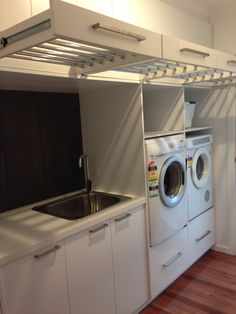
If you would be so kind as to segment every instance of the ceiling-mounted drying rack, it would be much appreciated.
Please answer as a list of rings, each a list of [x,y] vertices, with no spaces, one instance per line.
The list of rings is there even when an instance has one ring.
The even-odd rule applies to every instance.
[[[177,62],[162,60],[162,42],[161,35],[82,8],[60,0],[50,0],[50,9],[35,16],[5,31],[0,34],[0,59],[5,57],[16,59],[46,64],[52,64],[58,67],[63,66],[68,68],[68,76],[72,75],[78,77],[91,75],[111,70],[122,73],[135,75],[135,81],[160,82],[164,80],[179,84],[219,83],[232,82],[236,74],[232,72],[222,71],[212,68],[208,68]]]

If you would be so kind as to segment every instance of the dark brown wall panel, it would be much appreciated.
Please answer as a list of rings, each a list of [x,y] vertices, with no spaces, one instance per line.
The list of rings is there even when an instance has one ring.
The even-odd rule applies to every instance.
[[[53,196],[83,188],[83,173],[78,167],[77,161],[82,152],[82,143],[80,117],[79,102],[78,95],[68,94],[7,91],[0,91],[0,154],[0,165],[2,172],[0,176],[0,196],[4,195],[0,200],[0,211],[1,211],[27,204]]]

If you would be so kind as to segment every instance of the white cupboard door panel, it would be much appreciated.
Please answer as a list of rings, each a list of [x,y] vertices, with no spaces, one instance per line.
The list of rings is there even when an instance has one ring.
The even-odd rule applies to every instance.
[[[236,72],[236,56],[228,54],[218,51],[217,52],[217,68],[220,69],[228,71]]]
[[[32,255],[30,255],[5,265],[1,267],[0,271],[3,297],[3,314],[69,314],[69,308],[67,284],[66,273],[65,254],[63,244],[59,243],[44,249]]]
[[[146,238],[145,227],[145,218],[144,207],[140,207],[136,209],[115,218],[112,223],[112,235],[113,255],[115,282],[116,299],[117,309],[117,314],[129,314],[134,312],[139,307],[147,301],[148,297],[148,286],[147,263]]]
[[[173,61],[177,61],[189,64],[210,67],[216,67],[216,51],[212,49],[190,42],[170,37],[163,35],[163,58]]]
[[[110,226],[108,222],[105,223],[98,226],[93,227],[89,230],[84,231],[70,238],[66,242],[66,254],[67,262],[68,282],[71,314],[90,314],[94,313],[99,314],[111,314],[115,313],[115,300],[113,278],[112,251],[111,246],[111,237]]]
[[[206,212],[202,214],[189,223],[189,243],[191,263],[193,263],[200,257],[215,244],[215,226],[214,209],[211,209]]]
[[[183,229],[167,240],[162,242],[156,246],[150,248],[150,273],[151,289],[151,293],[152,299],[158,295],[180,275],[189,267],[188,241],[188,236],[187,227],[183,228]]]
[[[32,15],[35,15],[40,13],[49,9],[50,5],[50,0],[31,0]]]
[[[0,3],[0,10],[1,14],[0,23],[0,31],[2,31],[6,29],[31,17],[31,5],[30,0],[16,0],[18,1],[1,0]]]
[[[90,43],[95,46],[97,45],[101,45],[101,47],[110,47],[115,49],[136,53],[153,57],[162,57],[161,46],[161,35],[144,29],[115,19],[105,15],[82,8],[71,4],[69,5],[59,1],[58,2],[54,2],[55,20],[54,20],[56,32],[63,36],[66,36],[70,38],[78,38],[78,28],[79,30],[79,39],[85,43]],[[61,22],[62,16],[70,16],[66,24]],[[122,54],[120,57],[123,58]]]

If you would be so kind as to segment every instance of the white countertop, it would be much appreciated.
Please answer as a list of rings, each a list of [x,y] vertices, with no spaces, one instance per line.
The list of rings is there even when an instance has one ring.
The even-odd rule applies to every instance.
[[[59,240],[61,240],[78,232],[79,232],[113,217],[121,214],[131,209],[144,204],[145,202],[145,197],[136,197],[96,213],[77,220],[67,220],[34,211],[31,210],[33,206],[45,203],[45,201],[8,211],[0,214],[0,266],[33,252]]]

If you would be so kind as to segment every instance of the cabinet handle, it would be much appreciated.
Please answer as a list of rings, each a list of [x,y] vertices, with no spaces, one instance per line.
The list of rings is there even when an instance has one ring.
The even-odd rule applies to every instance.
[[[211,55],[208,53],[204,52],[188,48],[184,48],[180,49],[180,52],[183,53],[187,52],[196,54],[200,55],[205,58],[205,57],[209,57]]]
[[[108,228],[108,224],[104,223],[104,224],[94,229],[88,231],[91,233],[95,233],[101,230],[106,228],[107,226]]]
[[[196,242],[200,242],[202,240],[212,232],[209,230],[207,230],[205,234],[204,234],[200,237],[196,239]]]
[[[123,216],[119,218],[116,218],[115,221],[118,222],[119,222],[131,216],[131,215],[132,214],[128,213]]]
[[[92,28],[96,30],[96,29],[100,29],[108,31],[115,33],[117,33],[121,35],[127,36],[136,39],[138,41],[142,41],[146,40],[146,36],[139,34],[128,31],[126,31],[116,27],[101,23],[98,22],[98,23],[92,25]]]
[[[36,254],[33,256],[37,259],[39,259],[47,255],[60,249],[61,247],[59,245],[55,245],[54,247],[42,253]]]
[[[236,60],[228,60],[227,63],[229,65],[236,66]]]
[[[167,267],[177,260],[177,259],[183,255],[183,253],[182,252],[178,252],[177,255],[176,255],[170,259],[161,266],[166,267]]]

